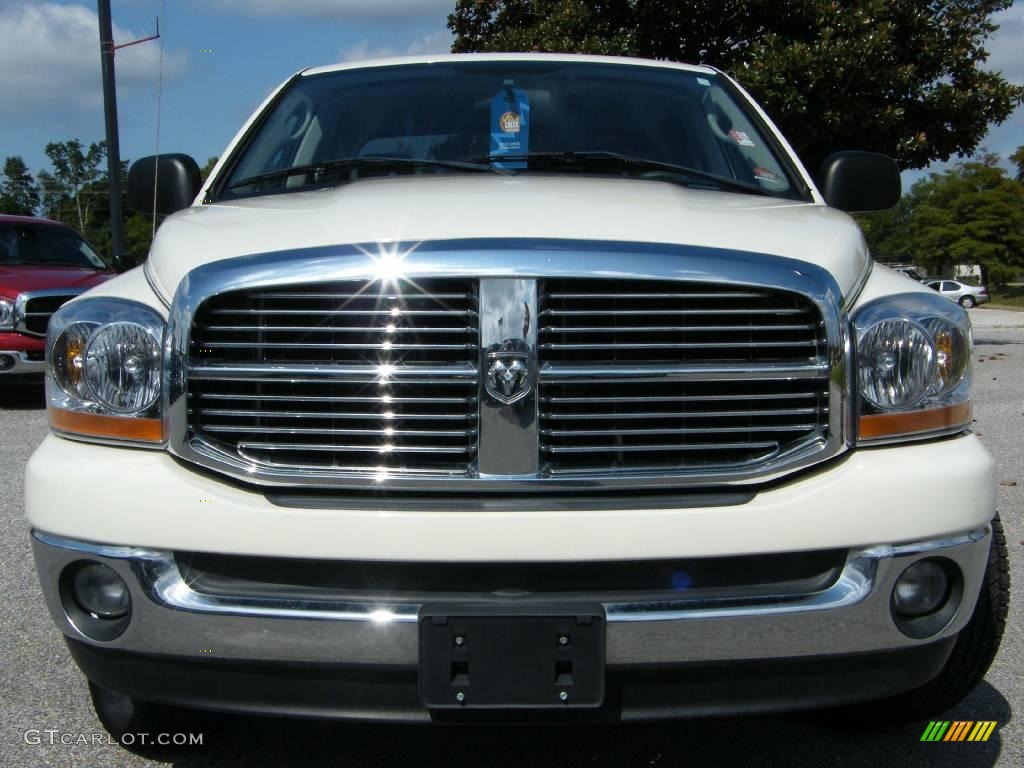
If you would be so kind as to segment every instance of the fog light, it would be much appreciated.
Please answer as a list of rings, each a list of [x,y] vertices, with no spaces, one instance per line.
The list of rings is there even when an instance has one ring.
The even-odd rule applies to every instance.
[[[96,618],[112,620],[122,618],[128,614],[131,604],[127,586],[118,574],[108,566],[98,563],[92,563],[79,568],[73,578],[72,591],[75,601],[82,610]]]
[[[944,568],[937,561],[921,560],[907,567],[896,582],[893,592],[893,606],[896,612],[906,617],[917,617],[935,613],[948,599],[950,589],[949,579]]]
[[[14,368],[16,361],[14,357],[10,355],[2,354],[4,355],[0,355],[0,372],[10,370]]]

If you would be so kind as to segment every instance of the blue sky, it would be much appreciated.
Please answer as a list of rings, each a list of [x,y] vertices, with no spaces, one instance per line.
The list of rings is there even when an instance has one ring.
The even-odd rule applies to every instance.
[[[161,104],[160,149],[190,153],[202,164],[209,156],[219,154],[244,120],[277,84],[302,67],[339,61],[409,53],[438,53],[448,50],[451,38],[444,24],[455,0],[112,0],[116,43],[153,34],[155,16],[161,15],[164,84]],[[86,143],[104,138],[99,70],[98,31],[94,2],[0,0],[0,158],[20,154],[35,172],[48,166],[43,150],[46,142],[78,137]],[[116,58],[122,157],[133,158],[152,153],[156,145],[156,114],[161,45],[152,42],[119,51]],[[1011,81],[1024,83],[1024,0],[998,16],[1003,29],[989,44],[989,68],[1002,70]],[[1005,155],[1024,142],[1024,108],[1019,108],[1010,120],[993,130],[984,142],[987,149]],[[922,172],[905,174],[905,185],[922,176]]]

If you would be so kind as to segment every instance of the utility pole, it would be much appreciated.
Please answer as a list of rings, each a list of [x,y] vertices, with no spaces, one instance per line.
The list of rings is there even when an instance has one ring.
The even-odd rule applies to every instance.
[[[114,58],[117,49],[159,38],[159,19],[157,19],[157,31],[155,35],[118,46],[114,45],[113,38],[110,0],[98,0],[98,13],[102,79],[103,87],[109,186],[109,203],[111,222],[111,258],[116,259],[124,254],[123,219],[121,190],[119,141]]]
[[[115,50],[113,39],[110,0],[98,0],[98,11],[105,122],[109,186],[109,202],[111,222],[111,258],[116,259],[123,255],[124,247],[118,124],[114,62]]]

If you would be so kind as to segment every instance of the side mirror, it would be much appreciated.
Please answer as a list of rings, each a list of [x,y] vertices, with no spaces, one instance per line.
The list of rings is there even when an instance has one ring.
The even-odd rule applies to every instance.
[[[162,154],[142,158],[133,163],[129,169],[127,181],[127,202],[130,207],[142,213],[152,213],[154,209],[154,180],[156,180],[156,212],[162,214],[170,214],[190,206],[201,188],[200,170],[195,160],[186,154]]]
[[[893,159],[883,154],[860,151],[845,151],[830,154],[822,163],[818,176],[819,188],[828,205],[849,212],[864,212],[884,210],[897,204],[901,195],[901,181],[898,167]]]
[[[134,256],[130,254],[115,255],[112,261],[112,267],[118,274],[123,273],[139,265],[138,259]]]

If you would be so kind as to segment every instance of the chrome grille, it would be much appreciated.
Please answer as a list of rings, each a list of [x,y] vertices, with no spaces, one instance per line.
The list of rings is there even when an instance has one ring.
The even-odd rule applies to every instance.
[[[250,484],[263,486],[500,494],[522,492],[627,491],[759,483],[834,457],[848,448],[849,359],[842,314],[843,291],[830,274],[814,264],[764,255],[675,245],[553,240],[451,240],[387,244],[361,244],[259,254],[197,266],[180,284],[169,315],[165,383],[167,446],[174,455]]]
[[[363,472],[371,471],[470,475],[475,459],[478,430],[478,319],[475,281],[464,279],[427,279],[393,284],[383,291],[380,282],[354,281],[231,291],[206,300],[195,315],[189,339],[188,412],[190,434],[210,445],[253,464],[271,467]]]
[[[540,382],[540,448],[550,473],[738,468],[763,462],[826,438],[829,420],[829,354],[824,323],[818,308],[802,295],[785,291],[670,281],[551,279],[541,285],[538,347],[542,366]]]
[[[45,336],[50,318],[63,304],[75,297],[79,293],[55,293],[41,292],[37,294],[30,293],[26,295],[22,306],[19,310],[19,329],[29,334],[39,336]]]

